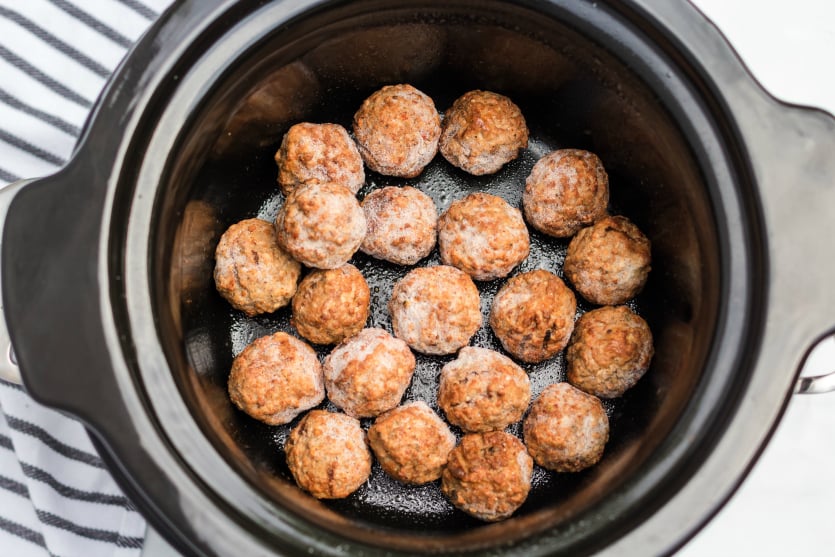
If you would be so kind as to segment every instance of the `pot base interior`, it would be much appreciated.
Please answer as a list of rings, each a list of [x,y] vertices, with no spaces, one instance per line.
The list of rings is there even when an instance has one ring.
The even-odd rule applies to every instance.
[[[438,548],[425,540],[465,550],[517,539],[550,529],[572,530],[578,518],[595,512],[601,501],[637,482],[647,472],[645,465],[683,411],[702,372],[713,334],[720,295],[717,231],[702,173],[687,137],[643,79],[610,52],[557,19],[570,13],[535,14],[525,7],[452,2],[432,9],[381,4],[375,10],[348,6],[303,18],[249,47],[210,92],[180,140],[181,150],[170,159],[164,198],[156,213],[159,260],[153,266],[162,340],[181,391],[204,435],[232,468],[274,504],[316,524],[367,543],[420,550]],[[233,222],[257,216],[271,220],[282,200],[275,183],[274,153],[285,130],[299,121],[336,122],[350,130],[351,118],[363,99],[382,85],[408,82],[431,96],[441,112],[466,90],[485,89],[505,94],[520,106],[532,133],[528,150],[494,176],[472,177],[452,167],[439,154],[417,179],[403,180],[370,173],[360,196],[379,186],[411,184],[432,195],[440,211],[470,191],[489,191],[519,207],[525,177],[538,158],[555,148],[583,148],[599,154],[610,177],[611,213],[629,216],[652,240],[653,268],[645,291],[629,304],[651,324],[657,354],[647,375],[622,398],[606,403],[612,430],[602,462],[579,474],[556,474],[537,468],[530,497],[512,519],[488,526],[454,509],[440,493],[437,483],[422,487],[401,487],[375,465],[371,481],[345,500],[320,502],[298,492],[286,467],[282,448],[288,427],[268,427],[234,409],[226,394],[226,380],[234,355],[255,338],[277,330],[291,331],[288,308],[252,319],[232,309],[213,288],[213,252],[220,234]],[[392,283],[409,270],[357,255],[351,261],[362,270],[372,288],[372,315],[367,325],[391,329],[385,306]],[[551,239],[531,230],[532,256],[513,273],[544,267],[561,275],[567,241]],[[421,398],[436,408],[437,373],[448,358],[418,357],[418,369],[406,399]],[[564,354],[544,364],[527,365],[536,396],[550,382],[563,380]],[[478,283],[485,315],[502,281]],[[470,344],[501,349],[486,322]],[[594,308],[578,296],[578,314]],[[437,250],[420,264],[438,263]],[[509,429],[521,436],[519,423]]]

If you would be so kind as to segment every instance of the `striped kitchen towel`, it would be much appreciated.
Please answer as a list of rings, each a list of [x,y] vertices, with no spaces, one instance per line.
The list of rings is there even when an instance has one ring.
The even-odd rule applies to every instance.
[[[86,117],[109,75],[132,44],[172,0],[0,0],[0,187],[22,178],[38,177],[54,172],[68,160]],[[96,452],[83,425],[32,401],[21,387],[0,381],[0,557],[60,557],[139,556],[147,527],[143,519],[114,482]]]

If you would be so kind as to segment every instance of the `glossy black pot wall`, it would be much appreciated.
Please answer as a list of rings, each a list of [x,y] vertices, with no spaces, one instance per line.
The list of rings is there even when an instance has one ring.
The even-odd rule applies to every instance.
[[[832,327],[835,295],[825,284],[835,265],[828,239],[834,236],[833,120],[823,114],[781,106],[766,96],[747,75],[716,31],[689,4],[661,2],[447,2],[182,2],[165,14],[129,56],[101,98],[72,162],[58,175],[27,185],[14,199],[4,229],[2,261],[5,309],[27,388],[37,399],[78,416],[90,425],[120,481],[152,523],[184,552],[200,555],[467,553],[648,555],[672,551],[710,517],[743,477],[778,420],[807,347]],[[512,519],[486,526],[446,507],[396,500],[390,485],[374,482],[344,502],[321,503],[298,491],[283,465],[281,431],[258,424],[233,409],[224,390],[232,355],[255,336],[286,325],[286,312],[248,321],[229,309],[212,289],[212,254],[219,235],[231,222],[276,211],[273,152],[285,129],[302,119],[347,123],[362,99],[385,83],[413,83],[443,108],[466,89],[483,88],[507,94],[522,107],[534,138],[527,153],[495,177],[466,179],[438,158],[416,181],[433,192],[441,210],[461,191],[493,188],[511,199],[535,159],[554,147],[579,147],[598,152],[610,172],[613,210],[630,216],[653,240],[653,277],[637,304],[654,331],[657,354],[652,368],[636,389],[610,407],[612,434],[604,461],[585,474],[540,476],[528,501]],[[547,369],[530,369],[533,378],[561,379],[561,362]],[[370,186],[387,182],[372,174]]]

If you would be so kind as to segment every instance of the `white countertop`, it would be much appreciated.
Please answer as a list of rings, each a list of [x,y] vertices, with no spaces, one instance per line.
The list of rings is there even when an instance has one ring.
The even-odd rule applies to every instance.
[[[823,557],[835,554],[835,394],[795,396],[769,445],[740,489],[710,524],[679,552],[678,557]],[[764,87],[781,100],[819,107],[835,114],[835,0],[692,0],[723,32]],[[829,338],[808,359],[804,373],[821,374],[835,369],[835,340]],[[150,533],[143,557],[174,557],[178,556],[157,535]]]

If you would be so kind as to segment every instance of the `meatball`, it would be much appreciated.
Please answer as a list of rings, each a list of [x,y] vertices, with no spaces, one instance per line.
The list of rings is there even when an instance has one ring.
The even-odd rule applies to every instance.
[[[372,458],[366,443],[365,435],[358,420],[347,415],[312,409],[289,434],[285,446],[286,459],[289,469],[298,485],[315,497],[321,499],[345,498],[358,489],[370,477]]]
[[[423,401],[416,401],[402,405],[379,416],[368,430],[368,440],[374,454],[385,472],[402,483],[418,485],[439,479],[447,462],[450,451],[455,447],[456,439],[445,422]]]
[[[500,430],[521,419],[530,402],[531,395],[529,378],[525,371],[504,355],[486,348],[466,347],[460,350],[458,358],[443,366],[440,376],[438,395],[438,404],[445,414],[448,421],[467,432],[479,432]]]
[[[383,87],[365,100],[354,116],[353,129],[363,159],[370,169],[381,174],[407,178],[417,177],[436,154],[440,133],[440,117],[431,98],[410,85],[403,84]]]
[[[323,365],[326,391],[329,399],[347,414],[356,417],[372,417],[397,406],[410,383],[415,367],[415,358],[406,343],[377,328],[368,328],[342,342],[326,357]]]
[[[258,338],[248,346],[234,359],[228,381],[228,391],[233,404],[252,417],[270,425],[279,425],[289,423],[300,413],[317,405],[323,401],[325,395],[322,368],[313,349],[302,341],[283,332],[277,332],[271,335]]]
[[[600,305],[615,305],[623,303],[640,292],[646,283],[650,269],[650,242],[638,228],[625,217],[615,216],[602,219],[590,227],[581,230],[570,242],[564,264],[564,274],[579,293],[588,301]]]
[[[530,247],[529,234],[520,211],[512,207],[500,197],[481,192],[470,194],[460,200],[453,202],[441,216],[438,225],[438,244],[442,262],[462,270],[477,280],[491,280],[505,276],[528,256]]]
[[[370,309],[370,290],[361,272],[352,265],[346,264],[335,269],[317,270],[313,271],[302,280],[292,301],[292,312],[291,323],[305,339],[317,344],[334,344],[359,332],[364,326],[368,318]]]
[[[311,268],[330,269],[339,267],[346,263],[357,250],[362,242],[366,231],[366,221],[359,203],[352,193],[344,187],[336,184],[310,184],[296,188],[286,200],[276,218],[275,227],[279,244],[297,260]]]
[[[606,215],[609,197],[608,176],[599,158],[593,153],[576,149],[565,149],[551,152],[536,163],[527,179],[522,199],[525,216],[528,222],[539,231],[554,237],[563,238],[572,236],[583,227],[588,226]]]
[[[271,224],[259,219],[247,219],[231,226],[221,237],[215,252],[214,280],[218,292],[234,307],[250,316],[272,312],[288,304],[295,293],[302,267],[277,242]]]
[[[413,265],[430,254],[436,243],[438,214],[434,203],[428,195],[410,186],[398,187],[389,186],[372,192],[366,196],[361,205],[367,222],[367,232],[360,250],[373,257],[402,265]]]
[[[455,268],[441,265],[414,269],[394,285],[388,308],[391,316],[394,335],[408,343],[410,347],[419,352],[432,355],[450,354],[465,346],[481,325],[482,319],[478,289],[469,276]]]
[[[362,159],[354,142],[342,126],[330,123],[318,124],[304,122],[294,125],[287,131],[275,156],[278,172],[277,181],[284,195],[289,195],[297,186],[314,183],[335,183],[341,185],[356,194],[364,183],[365,177]]]
[[[573,387],[567,383],[557,383],[547,387],[534,402],[524,423],[524,438],[529,452],[537,464],[547,469],[559,472],[576,472],[596,464],[602,456],[609,433],[608,419],[600,400]]]
[[[443,123],[439,147],[441,153],[445,159],[455,166],[473,175],[482,175],[495,173],[505,164],[517,158],[520,150],[526,148],[528,141],[528,131],[525,120],[519,108],[509,98],[493,92],[476,90],[466,93],[454,101],[452,107],[446,112]]]
[[[524,503],[530,490],[533,462],[521,441],[512,435],[501,431],[467,434],[450,454],[447,465],[442,475],[441,489],[454,506],[475,517],[485,521],[497,521],[508,517]]]
[[[559,277],[545,270],[536,270],[520,274],[508,280],[495,296],[490,315],[490,326],[506,351],[520,360],[529,363],[537,363],[553,357],[566,346],[574,328],[574,319],[576,311],[576,299],[574,294]]]
[[[586,392],[602,398],[614,398],[622,396],[624,392],[635,385],[648,369],[654,352],[652,334],[646,322],[625,306],[612,307],[606,306],[586,313],[579,319],[566,354],[567,360],[567,380],[576,387]]]

